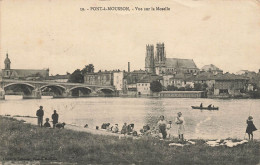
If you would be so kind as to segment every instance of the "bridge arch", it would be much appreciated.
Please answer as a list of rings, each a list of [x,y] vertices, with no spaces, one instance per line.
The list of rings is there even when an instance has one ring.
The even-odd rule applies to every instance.
[[[111,88],[99,88],[97,91],[97,92],[102,91],[106,91],[115,92],[115,90]]]
[[[90,87],[82,86],[76,86],[71,88],[70,87],[70,91],[71,91],[77,88],[85,88],[91,91],[92,93],[93,91]]]
[[[28,83],[18,82],[14,83],[10,83],[4,86],[3,89],[4,89],[10,86],[15,85],[25,85],[30,87],[34,89],[35,89],[35,86],[32,85]]]
[[[54,94],[52,95],[61,96],[63,95],[64,92],[65,94],[66,89],[67,88],[63,86],[58,84],[48,84],[43,86],[42,87],[41,85],[40,90],[44,92],[47,88],[49,90],[46,92],[51,92]]]
[[[115,90],[111,88],[100,88],[96,91],[99,96],[107,97],[111,97],[115,96]]]
[[[86,96],[90,96],[88,95],[94,91],[90,88],[85,86],[76,86],[74,87],[73,87],[69,90],[72,96],[79,96],[83,97]]]
[[[20,93],[23,93],[23,95],[31,95],[33,90],[34,90],[37,88],[31,84],[22,82],[16,82],[14,83],[10,83],[3,86],[3,89],[8,96],[8,94],[12,95],[14,94],[16,95]]]

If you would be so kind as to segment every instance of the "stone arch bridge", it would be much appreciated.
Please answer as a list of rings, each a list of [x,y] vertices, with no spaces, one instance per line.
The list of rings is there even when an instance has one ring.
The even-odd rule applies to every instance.
[[[18,80],[4,79],[0,81],[0,99],[4,99],[6,94],[10,94],[11,89],[18,88],[20,89],[23,95],[23,98],[28,99],[40,99],[42,95],[47,93],[52,94],[54,98],[78,97],[97,96],[116,96],[116,91],[114,87],[115,86],[106,86],[90,85],[78,83],[55,82],[47,81],[28,81]]]

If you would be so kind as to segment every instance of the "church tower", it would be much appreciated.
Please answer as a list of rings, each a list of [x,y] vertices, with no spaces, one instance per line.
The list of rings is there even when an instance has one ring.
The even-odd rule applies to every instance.
[[[156,74],[160,75],[165,73],[166,61],[166,55],[165,50],[164,43],[157,43],[156,48],[155,66],[156,70]]]
[[[154,46],[152,45],[146,45],[146,50],[145,65],[145,70],[149,73],[155,73],[154,57]]]
[[[4,62],[6,71],[7,70],[10,70],[11,66],[10,68],[11,63],[10,59],[8,57],[8,52],[6,55],[6,58]]]

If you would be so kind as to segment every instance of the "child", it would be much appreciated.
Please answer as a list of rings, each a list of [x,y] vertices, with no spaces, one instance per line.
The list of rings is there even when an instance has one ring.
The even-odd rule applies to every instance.
[[[248,133],[249,139],[250,141],[250,134],[251,136],[251,140],[253,140],[253,131],[256,131],[257,129],[253,123],[253,117],[251,116],[249,116],[246,122],[247,122],[246,134],[247,133]]]
[[[46,127],[50,128],[51,127],[49,122],[49,118],[46,118],[46,122],[44,123],[44,127]]]

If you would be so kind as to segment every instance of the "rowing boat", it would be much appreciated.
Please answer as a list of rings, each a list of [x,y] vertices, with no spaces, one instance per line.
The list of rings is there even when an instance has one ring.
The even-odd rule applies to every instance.
[[[207,110],[219,110],[219,107],[204,107],[196,106],[192,106],[191,105],[192,109],[196,109]]]

